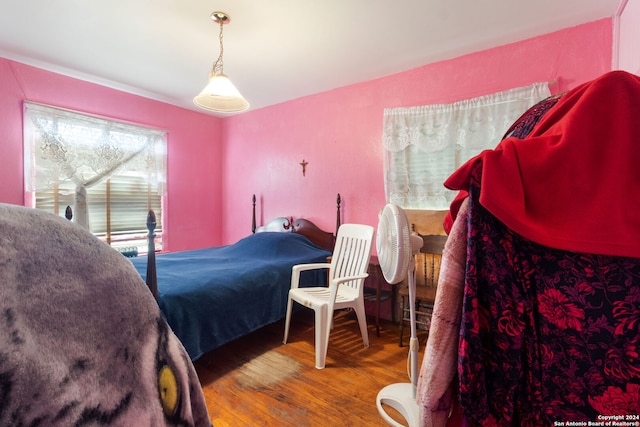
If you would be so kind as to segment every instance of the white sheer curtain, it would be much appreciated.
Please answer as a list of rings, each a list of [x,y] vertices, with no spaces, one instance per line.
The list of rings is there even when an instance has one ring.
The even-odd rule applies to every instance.
[[[116,174],[128,173],[141,175],[160,195],[164,194],[166,181],[166,132],[159,130],[104,119],[30,102],[25,102],[24,132],[25,152],[25,184],[27,193],[50,190],[63,183],[72,182],[75,186],[75,197],[74,220],[89,229],[87,189]]]
[[[449,104],[442,104],[403,108],[384,109],[382,142],[385,150],[384,163],[384,181],[387,202],[396,204],[407,209],[446,210],[455,195],[452,191],[445,189],[443,184],[447,177],[467,160],[486,149],[494,148],[513,122],[530,107],[550,95],[547,83],[536,83],[531,85]]]

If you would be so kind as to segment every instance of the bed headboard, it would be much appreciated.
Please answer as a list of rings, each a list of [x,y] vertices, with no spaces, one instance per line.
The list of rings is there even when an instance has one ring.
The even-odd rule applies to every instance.
[[[293,232],[304,236],[313,243],[322,248],[332,252],[335,244],[335,236],[333,233],[324,231],[318,227],[312,222],[303,218],[301,218],[294,221],[293,226]]]
[[[341,197],[338,192],[336,200],[336,224],[335,233],[328,232],[321,229],[309,220],[302,218],[295,220],[284,217],[276,218],[264,226],[257,227],[256,214],[256,198],[255,193],[252,197],[252,233],[263,231],[292,231],[295,233],[303,235],[315,244],[332,252],[335,242],[335,237],[341,224]],[[290,229],[292,223],[294,226]]]
[[[294,221],[293,226],[293,232],[304,235],[306,237],[315,244],[327,250],[332,252],[334,248],[336,235],[341,223],[341,197],[338,193],[336,201],[337,206],[336,227],[335,233],[327,232],[319,228],[312,222],[304,218],[300,218]]]

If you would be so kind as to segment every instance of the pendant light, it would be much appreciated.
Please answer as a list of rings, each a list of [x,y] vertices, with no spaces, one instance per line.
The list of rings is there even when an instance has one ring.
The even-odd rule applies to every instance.
[[[199,107],[208,110],[226,113],[240,112],[249,108],[249,103],[245,100],[237,89],[223,71],[223,25],[230,22],[230,18],[225,12],[212,12],[211,19],[220,25],[219,37],[220,51],[218,58],[214,63],[210,72],[208,83],[199,95],[192,100]]]

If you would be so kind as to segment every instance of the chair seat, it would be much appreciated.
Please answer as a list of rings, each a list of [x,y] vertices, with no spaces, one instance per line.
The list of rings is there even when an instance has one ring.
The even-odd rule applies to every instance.
[[[416,300],[424,301],[433,303],[435,300],[437,288],[435,287],[421,286],[416,286]],[[401,286],[398,290],[398,296],[402,297],[409,296],[409,291],[408,286]]]
[[[303,288],[290,289],[290,297],[304,306],[309,308],[318,307],[324,305],[328,305],[330,294],[330,289],[327,287],[307,287]],[[346,306],[351,306],[354,298],[353,293],[343,292],[343,289],[339,289],[334,304],[334,309],[340,309]]]

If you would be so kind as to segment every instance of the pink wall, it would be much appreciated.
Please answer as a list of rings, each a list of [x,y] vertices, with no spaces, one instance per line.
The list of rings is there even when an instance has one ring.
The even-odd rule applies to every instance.
[[[164,223],[166,250],[179,250],[217,245],[221,238],[221,148],[222,120],[217,118],[71,78],[0,58],[0,157],[2,161],[0,184],[0,202],[23,205],[24,199],[22,141],[22,101],[27,100],[168,130],[168,176]]]
[[[640,1],[621,1],[618,19],[619,27],[615,29],[618,31],[618,50],[613,53],[618,57],[614,57],[614,68],[628,71],[636,74],[640,74],[640,51],[637,49],[640,44],[640,28],[637,24],[640,19]]]
[[[308,217],[327,230],[335,229],[335,193],[342,195],[342,222],[363,222],[377,227],[377,212],[386,204],[382,175],[382,149],[380,140],[384,108],[454,102],[540,81],[559,81],[551,88],[553,93],[570,89],[611,69],[612,19],[605,19],[539,37],[437,63],[378,79],[337,89],[224,119],[224,146],[222,156],[223,242],[231,243],[247,234],[251,196],[254,192],[258,198],[259,220],[265,221],[277,216]],[[304,158],[308,163],[306,177],[302,175],[300,163]]]
[[[553,91],[568,90],[611,69],[612,19],[605,19],[532,39],[438,63],[238,115],[220,119],[45,71],[0,58],[0,156],[3,165],[0,178],[0,202],[23,204],[22,129],[22,103],[24,99],[169,130],[168,193],[165,212],[167,249],[172,251],[234,242],[250,233],[251,194],[257,194],[259,220],[265,221],[276,216],[308,217],[327,230],[334,230],[336,193],[342,196],[342,221],[377,225],[377,213],[385,203],[382,175],[381,123],[384,108],[452,102],[541,81],[559,80]],[[309,162],[304,178],[299,164],[303,159]]]

